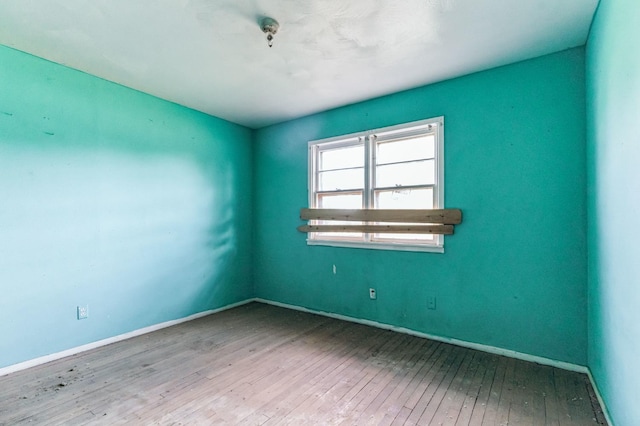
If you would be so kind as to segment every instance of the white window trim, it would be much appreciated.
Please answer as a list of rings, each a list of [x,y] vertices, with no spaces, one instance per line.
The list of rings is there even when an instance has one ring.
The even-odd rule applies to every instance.
[[[437,140],[435,146],[436,168],[434,185],[437,189],[436,200],[437,204],[434,208],[445,208],[444,189],[444,115],[433,118],[392,126],[312,141],[308,142],[308,202],[310,207],[315,207],[315,172],[317,168],[317,156],[314,151],[316,145],[335,143],[338,147],[341,141],[350,146],[354,141],[363,138],[365,142],[365,169],[369,170],[373,158],[368,140],[372,136],[377,135],[377,139],[384,138],[392,133],[402,133],[413,127],[422,127],[437,123]],[[307,240],[307,245],[388,250],[423,252],[444,253],[444,247],[445,235],[436,235],[437,244],[413,244],[406,242],[373,241],[331,240],[314,239],[311,232]],[[370,183],[365,185],[365,193],[370,187]],[[416,133],[421,132],[417,128]],[[372,178],[368,175],[367,180]],[[364,198],[369,195],[363,194]]]

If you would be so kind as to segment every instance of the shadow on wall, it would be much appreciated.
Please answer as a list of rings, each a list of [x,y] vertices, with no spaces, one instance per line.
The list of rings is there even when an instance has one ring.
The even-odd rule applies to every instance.
[[[4,295],[0,301],[1,367],[242,300],[251,296],[249,265],[249,202],[242,195],[250,190],[250,130],[6,48],[0,47],[0,181],[0,287]],[[79,322],[76,318],[77,305],[89,305],[89,318]]]

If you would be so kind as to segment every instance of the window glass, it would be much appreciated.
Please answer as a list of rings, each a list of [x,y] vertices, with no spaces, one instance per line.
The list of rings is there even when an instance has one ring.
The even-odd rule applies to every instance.
[[[335,209],[362,209],[362,192],[353,192],[355,193],[323,194],[318,196],[318,208]],[[359,240],[363,238],[363,233],[343,232],[326,232],[321,235],[323,239],[331,239],[335,238],[344,239],[352,239]],[[358,224],[362,222],[332,221],[316,221],[315,224],[336,225],[341,225]]]
[[[352,189],[360,189],[364,187],[364,168],[358,168],[354,169],[334,170],[330,171],[320,172],[318,176],[318,189],[321,191],[336,191]]]
[[[364,167],[364,145],[360,144],[361,145],[324,150],[320,152],[320,170],[332,170],[359,167]]]
[[[435,160],[423,160],[405,163],[393,164],[389,164],[376,167],[376,188],[387,187],[391,187],[428,184],[431,185],[435,183]]]
[[[363,209],[362,192],[351,192],[349,193],[327,194],[318,194],[318,204],[316,208],[335,209]]]
[[[376,191],[376,208],[383,209],[433,209],[433,188],[422,188],[420,189],[410,189],[380,190]],[[374,238],[380,240],[394,240],[433,241],[434,237],[432,234],[405,234],[383,233],[375,234]],[[386,222],[383,224],[402,224],[400,223],[392,223]]]
[[[399,140],[385,141],[377,143],[377,164],[393,163],[421,159],[429,159],[435,157],[435,138],[433,134],[403,139]]]
[[[382,209],[433,209],[433,188],[412,188],[410,189],[378,190],[375,193],[375,208]]]

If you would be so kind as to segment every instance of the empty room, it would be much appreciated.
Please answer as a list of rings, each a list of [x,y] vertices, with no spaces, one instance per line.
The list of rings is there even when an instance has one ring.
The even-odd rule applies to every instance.
[[[168,424],[321,425],[640,425],[640,267],[637,244],[640,234],[640,3],[636,0],[414,0],[394,2],[195,0],[167,1],[6,0],[0,6],[0,425]]]

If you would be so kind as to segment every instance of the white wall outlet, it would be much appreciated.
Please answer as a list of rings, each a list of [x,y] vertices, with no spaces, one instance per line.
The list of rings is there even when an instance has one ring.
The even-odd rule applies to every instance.
[[[89,311],[88,313],[88,305],[85,305],[81,306],[77,306],[77,320],[86,319],[88,318]]]
[[[337,273],[337,269],[335,263],[333,266],[333,274],[335,275]]]
[[[369,292],[370,299],[375,300],[377,298],[377,294],[375,289],[370,287]]]

